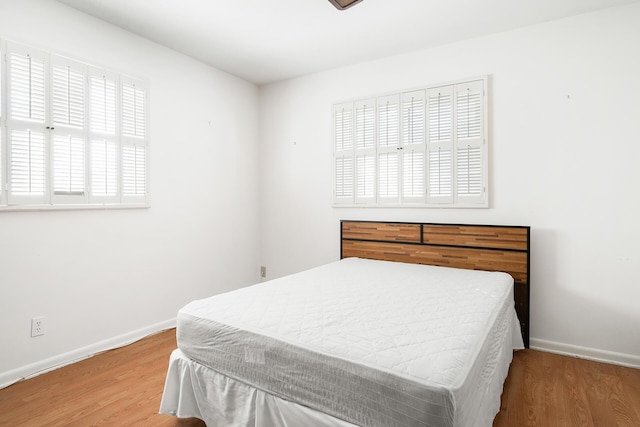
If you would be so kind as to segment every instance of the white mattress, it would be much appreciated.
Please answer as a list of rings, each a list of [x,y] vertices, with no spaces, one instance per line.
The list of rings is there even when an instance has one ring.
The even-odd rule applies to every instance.
[[[506,274],[367,260],[351,258],[297,274],[188,304],[178,313],[178,346],[184,354],[201,365],[274,396],[313,408],[358,425],[489,426],[499,409],[500,395],[513,349],[523,347],[513,303],[513,279]]]

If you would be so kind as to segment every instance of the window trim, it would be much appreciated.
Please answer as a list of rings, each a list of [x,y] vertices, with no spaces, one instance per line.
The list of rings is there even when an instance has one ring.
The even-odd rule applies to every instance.
[[[71,210],[149,208],[150,204],[149,180],[150,176],[149,99],[149,80],[96,65],[48,49],[44,49],[28,44],[0,38],[0,211]],[[11,88],[8,62],[12,52],[37,54],[45,59],[44,84],[44,123],[9,118]],[[25,128],[44,132],[44,195],[35,196],[11,194],[11,132]],[[53,108],[54,104],[54,67],[69,64],[83,73],[83,128],[54,124]],[[70,136],[83,139],[84,192],[80,194],[55,194],[54,138]],[[93,131],[91,127],[91,109],[90,76],[95,72],[114,77],[115,87],[115,134],[107,135]],[[116,191],[114,196],[103,196],[92,194],[91,144],[93,139],[106,138],[114,142],[116,151],[115,171],[116,175]],[[134,83],[143,93],[141,115],[143,115],[142,138],[126,136],[123,131],[122,94],[124,85]],[[143,153],[143,159],[133,166],[136,186],[133,194],[124,194],[123,157],[123,147],[133,146],[137,157]]]
[[[332,121],[331,125],[332,143],[332,207],[340,207],[423,208],[488,208],[490,196],[489,185],[488,90],[488,77],[486,75],[417,88],[337,102],[332,105]],[[445,87],[452,95],[452,111],[451,126],[452,130],[451,147],[452,164],[450,178],[452,183],[451,200],[438,199],[429,193],[429,160],[428,156],[431,144],[428,133],[428,101],[430,91]],[[475,90],[481,90],[480,113],[481,137],[477,145],[480,149],[480,194],[466,197],[458,193],[457,178],[458,174],[457,153],[464,141],[457,138],[456,123],[456,114],[458,107],[456,99],[458,88],[468,85],[479,85]],[[405,197],[403,190],[403,154],[410,146],[403,145],[404,108],[403,100],[412,93],[424,93],[424,140],[418,149],[423,156],[424,165],[422,170],[423,196]],[[357,104],[375,99],[375,161],[374,196],[372,201],[357,200],[355,114]],[[379,126],[379,114],[381,103],[387,100],[398,100],[397,166],[397,197],[384,198],[381,194],[380,170],[379,159],[382,154],[393,152],[393,147],[380,147]],[[350,152],[345,150],[340,151],[336,150],[336,108],[352,109],[353,147]],[[337,175],[336,160],[340,157],[349,157],[353,160],[352,185],[352,195],[347,197],[337,197],[336,192]]]

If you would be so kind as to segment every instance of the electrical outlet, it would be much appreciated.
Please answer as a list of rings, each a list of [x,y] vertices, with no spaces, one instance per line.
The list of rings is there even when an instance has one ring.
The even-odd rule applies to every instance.
[[[266,278],[266,266],[261,266],[260,269],[260,277],[262,278]]]
[[[45,332],[44,327],[44,317],[40,317],[36,318],[31,319],[31,337],[35,337],[39,336],[44,335]]]

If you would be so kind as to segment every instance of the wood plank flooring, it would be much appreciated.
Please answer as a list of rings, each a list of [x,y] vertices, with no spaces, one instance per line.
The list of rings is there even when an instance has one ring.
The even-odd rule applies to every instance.
[[[0,391],[0,426],[82,426],[107,425],[118,426],[201,427],[205,424],[195,419],[183,419],[157,414],[170,353],[176,346],[174,329],[144,339],[131,345],[104,353],[83,361],[10,386]],[[636,427],[640,426],[640,370],[622,367],[530,350],[516,352],[505,386],[500,411],[494,422],[493,427],[539,426],[544,427]]]
[[[179,420],[174,417],[158,413],[170,352],[176,348],[175,328],[146,338],[128,346],[106,352],[85,360],[10,386],[0,391],[0,426],[26,426],[33,427],[74,426],[83,427],[99,425],[124,426],[183,427],[205,426],[199,419]]]
[[[532,350],[516,351],[502,395],[501,410],[494,420],[493,427],[512,427],[529,426],[552,427],[640,427],[640,370]]]

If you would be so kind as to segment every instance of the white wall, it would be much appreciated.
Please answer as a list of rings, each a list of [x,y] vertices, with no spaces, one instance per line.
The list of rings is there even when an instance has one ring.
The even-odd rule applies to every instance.
[[[339,258],[339,219],[358,219],[526,225],[532,226],[532,331],[532,346],[640,366],[640,280],[636,269],[640,263],[640,203],[637,186],[640,181],[640,55],[640,3],[616,8],[409,54],[329,71],[260,88],[261,174],[261,223],[262,265],[266,265],[271,279]],[[427,209],[331,208],[331,105],[335,102],[486,74],[490,75],[490,209]]]
[[[0,36],[53,51],[149,79],[150,91],[151,208],[131,210],[0,212],[0,385],[34,369],[44,368],[171,324],[178,309],[188,301],[252,283],[258,280],[258,154],[258,87],[50,0],[0,0]],[[30,339],[30,318],[45,316],[46,335]]]

